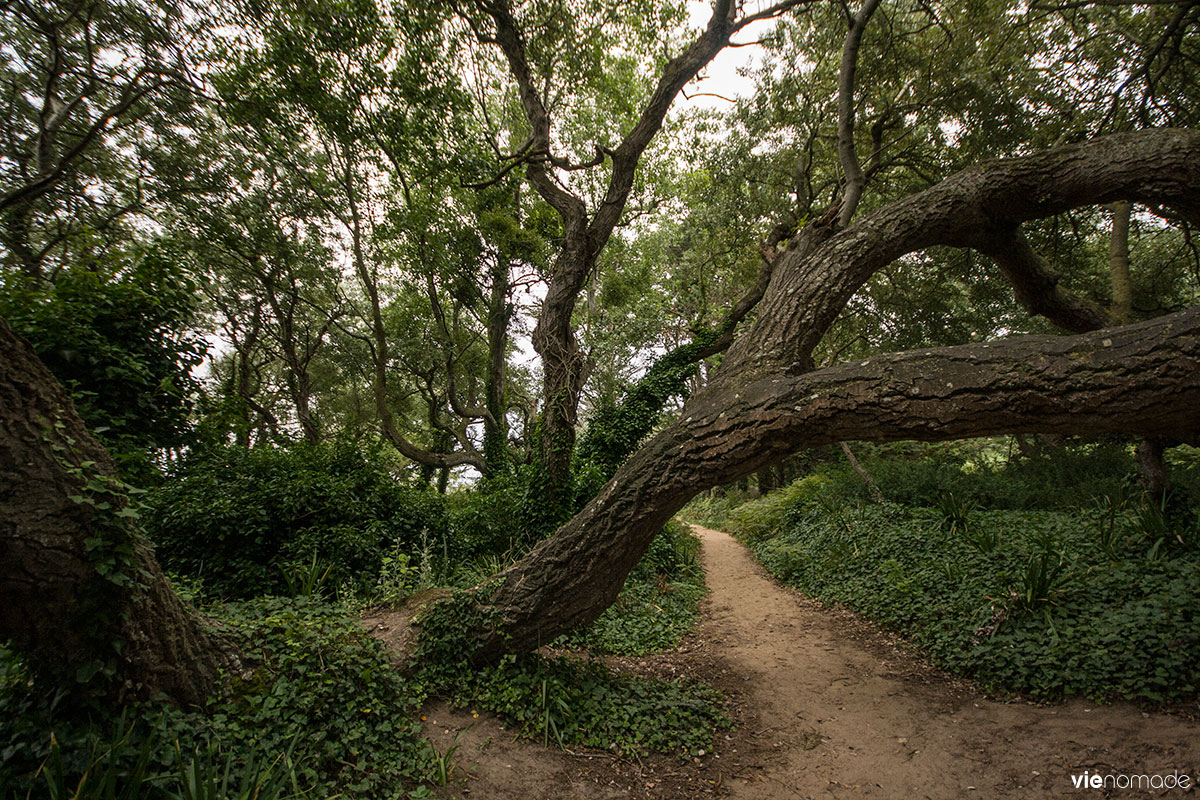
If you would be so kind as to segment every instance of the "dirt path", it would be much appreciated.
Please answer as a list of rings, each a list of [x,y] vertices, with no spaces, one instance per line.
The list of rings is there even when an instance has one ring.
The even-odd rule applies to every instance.
[[[427,710],[426,732],[441,750],[454,745],[458,779],[439,794],[461,798],[692,798],[711,795],[776,800],[812,798],[1034,798],[1076,796],[1106,797],[1107,791],[1073,789],[1071,775],[1162,775],[1176,772],[1200,778],[1200,724],[1183,716],[1144,713],[1130,704],[1097,706],[1079,700],[1052,707],[991,702],[967,685],[939,673],[896,647],[889,637],[845,611],[827,608],[773,582],[745,547],[723,533],[695,527],[704,544],[702,556],[710,590],[700,628],[676,651],[628,663],[628,667],[664,675],[688,673],[716,684],[731,697],[740,727],[704,759],[682,766],[667,758],[632,765],[595,754],[568,754],[517,741],[494,719],[434,706]],[[1110,796],[1146,796],[1145,792],[1123,791]]]
[[[775,755],[754,773],[727,782],[732,798],[961,798],[1056,797],[1075,793],[1070,776],[1088,770],[1094,774],[1184,773],[1200,777],[1200,726],[1179,717],[1144,713],[1129,704],[1095,706],[1078,700],[1056,707],[995,703],[937,674],[889,646],[885,637],[848,614],[829,610],[775,584],[743,546],[725,534],[696,527],[704,543],[703,558],[710,590],[711,612],[701,632],[736,671],[748,675],[750,701],[778,744]]]

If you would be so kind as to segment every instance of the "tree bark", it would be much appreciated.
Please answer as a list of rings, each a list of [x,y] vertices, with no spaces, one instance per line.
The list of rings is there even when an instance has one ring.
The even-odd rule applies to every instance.
[[[1200,310],[1190,310],[1141,324],[1069,337],[1026,336],[994,342],[888,355],[801,375],[775,374],[740,385],[737,392],[701,393],[684,409],[683,416],[634,455],[584,510],[510,569],[487,602],[500,624],[477,632],[481,645],[476,658],[492,659],[504,652],[532,649],[596,617],[612,602],[656,531],[695,494],[714,485],[731,482],[802,447],[834,444],[847,439],[939,441],[1014,432],[1053,433],[1127,433],[1176,437],[1200,429]]]
[[[943,440],[1008,433],[1114,433],[1182,438],[1200,429],[1200,310],[1186,311],[1140,324],[1068,337],[1038,336],[886,355],[812,372],[812,351],[853,293],[877,270],[909,252],[937,245],[976,246],[1023,222],[1080,206],[1124,199],[1171,206],[1190,222],[1200,220],[1200,132],[1161,130],[1117,135],[1032,156],[977,165],[909,198],[892,203],[808,250],[787,251],[778,263],[754,324],[730,349],[718,373],[685,405],[680,418],[637,451],[580,513],[500,576],[484,603],[495,624],[476,630],[478,660],[533,648],[597,617],[614,599],[655,532],[698,491],[738,479],[797,450],[849,440]]]
[[[120,516],[126,501],[112,480],[116,473],[109,455],[87,431],[68,396],[23,340],[0,318],[0,637],[26,656],[38,673],[69,686],[97,671],[113,673],[105,691],[120,700],[144,699],[159,691],[180,704],[200,704],[217,687],[221,668],[236,664],[236,655],[205,629],[196,613],[179,601],[156,563],[151,546],[128,517]]]
[[[506,393],[507,374],[506,369],[509,338],[509,326],[513,313],[513,306],[509,299],[509,277],[510,263],[506,257],[498,255],[496,263],[491,270],[491,281],[487,314],[487,334],[489,361],[485,390],[485,405],[487,412],[484,419],[483,455],[490,475],[506,474],[512,465],[509,451]]]

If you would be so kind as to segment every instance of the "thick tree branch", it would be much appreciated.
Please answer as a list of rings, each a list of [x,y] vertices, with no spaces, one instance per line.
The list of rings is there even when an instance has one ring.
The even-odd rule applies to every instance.
[[[536,88],[523,37],[507,0],[494,0],[490,2],[480,2],[476,5],[493,20],[495,27],[495,43],[499,46],[509,65],[509,69],[517,84],[521,103],[531,127],[530,154],[551,155],[551,119],[542,97]],[[558,212],[566,228],[581,230],[586,218],[586,210],[582,200],[559,186],[542,162],[526,159],[527,175],[541,197]]]
[[[1018,227],[996,232],[992,240],[977,249],[994,261],[1013,287],[1017,299],[1030,314],[1043,316],[1064,330],[1077,333],[1098,329],[1119,322],[1103,309],[1087,300],[1063,289],[1059,284],[1059,278],[1033,249]]]
[[[1200,130],[1158,129],[1113,135],[1020,158],[985,162],[955,174],[923,192],[889,204],[842,231],[807,255],[799,251],[784,254],[759,309],[756,327],[732,347],[717,378],[742,372],[744,376],[763,370],[811,368],[811,353],[846,303],[872,274],[903,255],[937,245],[985,248],[998,231],[1075,208],[1125,199],[1150,205],[1169,205],[1188,222],[1200,221]],[[741,363],[735,370],[730,360]]]
[[[532,648],[594,618],[606,605],[595,596],[611,601],[657,529],[697,491],[734,480],[799,449],[845,441],[945,440],[1017,432],[1055,433],[1106,432],[1180,437],[1200,431],[1200,310],[1194,309],[1144,323],[1069,337],[1026,336],[986,343],[885,355],[802,375],[774,374],[746,384],[737,393],[704,391],[695,396],[680,421],[661,432],[628,461],[585,510],[508,571],[488,604],[501,615],[497,627],[476,633],[482,643],[479,659],[495,658],[500,652]],[[546,581],[555,581],[555,591],[545,591]]]

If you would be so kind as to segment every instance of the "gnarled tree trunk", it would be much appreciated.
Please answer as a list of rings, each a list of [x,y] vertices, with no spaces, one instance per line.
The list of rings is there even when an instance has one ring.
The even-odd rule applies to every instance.
[[[532,648],[597,617],[614,599],[655,532],[696,493],[746,475],[801,448],[844,441],[943,440],[1017,432],[1064,434],[1084,431],[1185,438],[1200,430],[1200,309],[1133,325],[1066,337],[1036,336],[887,355],[812,372],[812,351],[852,294],[877,270],[908,253],[936,245],[985,248],[992,253],[1025,222],[1082,206],[1124,199],[1171,206],[1187,219],[1200,222],[1200,132],[1160,130],[1118,135],[1025,158],[986,163],[957,174],[926,191],[884,207],[816,247],[787,251],[777,265],[753,327],[733,345],[718,373],[686,403],[680,418],[639,449],[579,514],[507,571],[484,601],[494,625],[478,630],[478,660]]]
[[[199,704],[216,688],[221,667],[236,664],[235,656],[222,642],[205,631],[197,614],[179,601],[155,561],[152,548],[129,517],[119,514],[126,505],[122,490],[112,482],[115,471],[109,455],[87,431],[67,394],[24,341],[0,318],[0,638],[25,655],[38,673],[68,684],[95,674],[112,679],[105,689],[120,700],[144,698],[159,692],[181,704]]]

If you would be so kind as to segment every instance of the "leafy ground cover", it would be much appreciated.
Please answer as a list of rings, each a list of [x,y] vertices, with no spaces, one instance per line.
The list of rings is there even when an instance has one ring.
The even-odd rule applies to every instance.
[[[685,756],[711,747],[715,731],[728,726],[719,693],[698,683],[620,674],[580,656],[510,656],[496,666],[477,669],[461,661],[452,639],[442,651],[422,653],[408,672],[396,671],[379,643],[360,625],[352,607],[322,599],[318,590],[295,597],[263,597],[205,607],[220,633],[235,641],[243,654],[243,671],[232,678],[226,695],[190,712],[156,703],[139,706],[116,718],[97,707],[83,710],[39,689],[16,655],[0,650],[0,715],[9,722],[0,733],[0,798],[228,798],[425,797],[450,775],[453,752],[437,752],[422,735],[417,709],[431,696],[443,696],[460,705],[495,712],[525,736],[549,745],[593,747],[631,757],[653,752]],[[704,580],[694,560],[698,542],[680,525],[660,535],[630,579],[621,608],[578,639],[607,652],[644,652],[675,642],[693,623]],[[455,617],[464,606],[451,604],[443,613],[450,630],[464,630]]]
[[[590,626],[562,637],[555,645],[574,649],[585,648],[596,654],[634,656],[675,647],[683,635],[693,628],[698,614],[698,604],[705,591],[704,574],[697,561],[699,542],[684,525],[671,521],[652,541],[647,553],[632,572],[616,602]]]
[[[945,464],[917,466],[904,482],[900,463],[875,471],[884,493],[927,505],[861,503],[846,471],[830,470],[812,475],[775,494],[740,505],[710,499],[692,507],[697,520],[725,527],[748,543],[771,574],[815,598],[844,605],[903,635],[938,665],[971,678],[990,691],[1024,693],[1043,700],[1071,694],[1161,702],[1194,696],[1200,686],[1200,535],[1185,506],[1158,505],[1133,495],[1094,499],[1086,506],[1056,510],[984,510],[975,498],[989,492],[1016,507],[1048,505],[1051,489],[1014,471],[1012,482],[1000,492],[1005,470],[959,471],[950,483],[963,494],[944,492],[933,503],[920,473],[945,471]],[[1064,492],[1070,497],[1083,497],[1083,481]],[[1112,488],[1103,471],[1093,486]],[[888,491],[904,485],[908,494]]]

